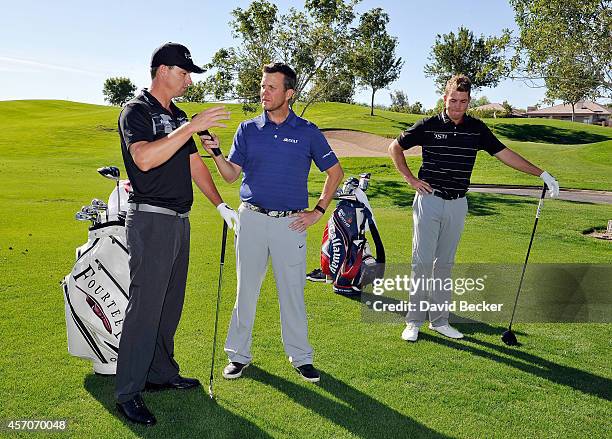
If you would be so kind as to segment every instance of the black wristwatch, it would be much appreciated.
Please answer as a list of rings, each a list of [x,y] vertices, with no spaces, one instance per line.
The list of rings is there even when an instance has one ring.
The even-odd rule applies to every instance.
[[[214,156],[218,156],[222,155],[222,152],[220,148],[211,148],[211,150]]]
[[[314,206],[314,210],[316,210],[323,214],[325,214],[326,210],[318,204]]]

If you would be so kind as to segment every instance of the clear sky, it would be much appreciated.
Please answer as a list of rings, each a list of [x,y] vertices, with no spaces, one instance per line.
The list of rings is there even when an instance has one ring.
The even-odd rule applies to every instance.
[[[237,7],[246,8],[251,1],[122,0],[91,1],[59,0],[44,3],[39,0],[19,0],[3,3],[0,20],[0,100],[25,99],[61,99],[103,104],[102,86],[105,79],[112,76],[128,76],[139,88],[149,86],[148,67],[152,50],[165,41],[179,42],[188,46],[197,65],[207,63],[218,48],[236,44],[229,29],[230,11]],[[419,101],[427,108],[433,107],[438,98],[432,78],[426,78],[423,71],[436,35],[456,31],[459,26],[466,26],[477,35],[499,35],[504,27],[517,32],[512,9],[505,0],[423,1],[377,0],[363,0],[356,9],[361,13],[376,7],[382,7],[390,16],[388,31],[399,39],[398,55],[405,61],[401,76],[390,88],[405,90],[411,103]],[[504,80],[496,89],[482,89],[477,95],[486,95],[491,102],[509,101],[513,106],[524,108],[541,100],[545,90],[530,88],[518,81]],[[281,0],[276,3],[282,13],[291,6],[302,7],[303,1]],[[376,103],[389,105],[389,90],[380,90],[376,96]],[[356,100],[369,103],[369,91],[358,92]]]

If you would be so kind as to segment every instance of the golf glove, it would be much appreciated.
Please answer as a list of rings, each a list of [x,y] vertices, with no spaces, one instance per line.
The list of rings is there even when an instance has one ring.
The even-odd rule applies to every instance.
[[[553,198],[557,197],[559,194],[559,185],[556,179],[551,175],[548,172],[544,171],[540,176],[540,177],[544,182],[547,186],[550,192],[550,197]]]
[[[225,203],[221,203],[216,207],[222,217],[227,224],[229,228],[233,229],[237,234],[239,230],[239,218],[237,212],[230,207]]]

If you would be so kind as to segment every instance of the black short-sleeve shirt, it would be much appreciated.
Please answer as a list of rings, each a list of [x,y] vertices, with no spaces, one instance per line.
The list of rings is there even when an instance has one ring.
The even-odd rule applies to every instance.
[[[171,111],[166,110],[146,89],[125,105],[119,117],[119,128],[124,164],[133,189],[128,202],[150,204],[155,206],[167,208],[183,213],[189,211],[193,202],[193,193],[192,188],[189,155],[198,151],[193,138],[189,139],[169,160],[157,167],[144,172],[139,169],[134,162],[129,150],[130,146],[139,141],[146,141],[150,142],[163,138],[188,121],[186,114],[172,103],[170,107]]]
[[[422,146],[422,164],[418,174],[418,178],[429,183],[432,188],[453,196],[464,196],[468,189],[471,175],[478,150],[484,150],[493,155],[503,150],[505,147],[481,120],[465,115],[462,123],[456,126],[444,112],[437,115],[420,120],[398,137],[397,141],[404,150],[417,145]]]

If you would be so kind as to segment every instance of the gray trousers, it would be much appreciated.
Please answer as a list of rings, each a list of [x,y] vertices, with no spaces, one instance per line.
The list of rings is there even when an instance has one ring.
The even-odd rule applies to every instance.
[[[115,395],[118,402],[128,401],[143,389],[146,381],[162,384],[178,375],[179,367],[174,358],[174,337],[181,315],[184,299],[189,259],[190,225],[188,218],[179,218],[163,214],[137,211],[129,211],[126,221],[126,236],[129,255],[130,279],[129,298],[119,346]]]
[[[240,230],[236,244],[237,294],[225,346],[225,350],[231,362],[247,363],[251,361],[252,332],[260,289],[266,273],[269,256],[272,261],[272,266],[277,287],[280,310],[282,337],[285,351],[291,363],[296,367],[312,363],[313,350],[308,341],[308,332],[304,298],[304,293],[306,266],[306,232],[299,233],[290,229],[289,225],[295,217],[276,218],[258,213],[241,206],[238,211],[240,220]]]
[[[420,310],[421,301],[437,305],[451,302],[452,290],[440,288],[440,284],[451,277],[451,273],[457,248],[464,225],[468,207],[466,197],[453,200],[445,200],[431,194],[421,195],[416,193],[413,204],[412,278],[416,280],[420,279],[424,280],[410,297],[410,302],[416,304],[416,310],[410,310],[406,316],[406,322],[412,322],[418,326],[422,325],[429,312],[429,320],[434,327],[442,326],[448,324],[449,310],[435,311]],[[430,285],[425,284],[430,278]]]

